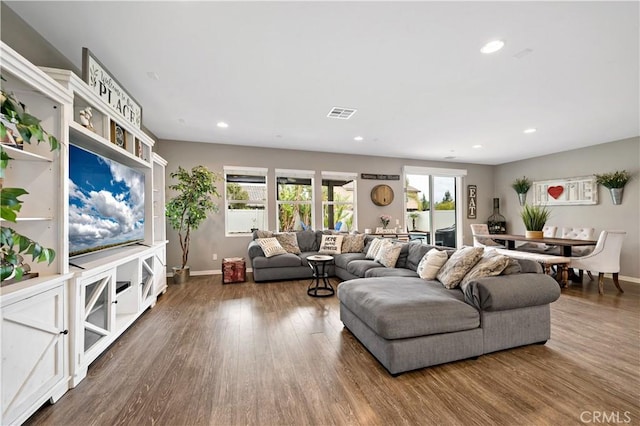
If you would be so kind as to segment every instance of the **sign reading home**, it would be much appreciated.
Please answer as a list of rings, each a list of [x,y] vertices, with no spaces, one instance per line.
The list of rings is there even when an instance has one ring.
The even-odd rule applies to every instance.
[[[141,124],[142,108],[121,86],[118,82],[108,71],[92,54],[87,48],[83,48],[83,80],[90,86],[91,90],[112,107],[128,122],[140,128]]]
[[[598,200],[597,185],[595,176],[584,176],[586,177],[566,178],[533,182],[533,204],[538,205],[546,205],[550,206],[557,205],[590,205],[597,204]]]

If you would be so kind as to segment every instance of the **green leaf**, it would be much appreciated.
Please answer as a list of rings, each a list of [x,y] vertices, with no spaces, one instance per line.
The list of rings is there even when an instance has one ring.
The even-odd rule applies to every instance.
[[[4,280],[8,278],[12,274],[14,267],[12,264],[7,263],[3,263],[0,267],[0,280]]]
[[[22,124],[29,126],[35,126],[40,127],[39,125],[41,121],[36,117],[30,114],[25,112],[22,116],[22,121],[21,119]]]
[[[24,271],[23,267],[19,266],[15,267],[15,274],[14,279],[15,277],[16,281],[20,281],[22,279],[24,272]]]
[[[23,139],[25,143],[30,143],[31,137],[31,131],[28,126],[18,123],[20,124],[16,124],[16,127],[18,131]]]
[[[32,135],[32,137],[35,137],[38,143],[45,140],[44,138],[43,129],[38,125],[32,125],[28,126]]]
[[[7,129],[5,125],[0,120],[0,139],[4,140],[7,136]]]
[[[16,223],[17,216],[16,211],[8,207],[2,206],[0,206],[0,217],[5,220]]]
[[[53,135],[49,135],[48,137],[50,146],[52,151],[59,149],[59,143],[57,139]]]

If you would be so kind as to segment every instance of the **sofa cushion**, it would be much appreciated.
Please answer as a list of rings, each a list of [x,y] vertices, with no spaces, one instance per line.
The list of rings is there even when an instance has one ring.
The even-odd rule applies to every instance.
[[[422,244],[419,242],[407,242],[408,250],[408,254],[406,264],[406,268],[416,271],[419,264],[422,259],[427,252],[436,246]]]
[[[409,269],[395,267],[397,268],[374,268],[368,269],[365,273],[364,278],[374,277],[417,277],[417,273]]]
[[[509,265],[510,258],[497,252],[494,250],[487,250],[473,267],[464,277],[460,283],[461,288],[464,292],[464,288],[471,280],[479,278],[500,275],[505,268]]]
[[[447,253],[433,248],[426,253],[421,261],[418,266],[416,272],[420,278],[425,279],[434,280],[442,267],[446,263],[448,259]]]
[[[274,234],[274,236],[285,250],[286,252],[294,254],[299,254],[301,251],[298,245],[296,234],[295,232],[287,232],[283,233],[278,233]]]
[[[381,247],[385,242],[385,238],[374,238],[376,239],[372,240],[368,247],[367,253],[366,254],[366,258],[369,259],[374,260],[376,257]]]
[[[454,252],[449,258],[445,264],[440,270],[437,275],[437,279],[447,288],[451,289],[457,287],[463,278],[480,259],[484,251],[484,247],[466,247]]]
[[[265,257],[269,258],[273,256],[287,253],[285,249],[283,248],[275,237],[268,238],[259,238],[256,240],[262,249],[264,253]]]
[[[306,230],[304,231],[300,231],[296,232],[297,241],[301,252],[309,252],[313,251],[317,252],[319,250],[319,246],[316,239],[316,231]]]
[[[342,253],[359,253],[363,251],[366,234],[349,234],[344,236],[342,247]]]
[[[395,266],[397,268],[406,268],[407,266],[407,261],[409,250],[409,244],[406,242],[399,242],[402,246],[400,253]]]
[[[382,245],[377,255],[375,260],[384,266],[388,268],[394,268],[397,262],[399,256],[402,249],[403,243],[394,243],[390,241],[387,243]]]
[[[270,268],[289,267],[302,266],[302,259],[297,255],[285,252],[284,254],[279,255],[267,258],[268,257],[258,257],[254,258],[252,264],[254,269],[259,268]]]
[[[509,258],[509,262],[507,266],[501,273],[503,275],[508,275],[520,273],[522,272],[522,268],[518,260],[519,259]]]
[[[320,248],[318,253],[327,255],[340,254],[342,245],[343,235],[323,235],[321,241]]]
[[[366,271],[372,268],[385,268],[381,264],[372,260],[364,259],[366,260],[354,260],[348,263],[347,268],[347,272],[359,277],[364,277]]]
[[[478,328],[480,324],[479,312],[472,306],[465,302],[462,292],[457,289],[446,289],[437,282],[423,280],[418,277],[397,279],[390,277],[376,277],[378,278],[355,279],[341,283],[338,287],[338,295],[339,301],[376,333],[386,339],[399,339],[460,331]]]
[[[334,261],[336,266],[341,268],[347,270],[347,266],[351,261],[356,260],[361,260],[365,259],[365,254],[360,252],[361,253],[343,253],[338,255],[334,255]]]

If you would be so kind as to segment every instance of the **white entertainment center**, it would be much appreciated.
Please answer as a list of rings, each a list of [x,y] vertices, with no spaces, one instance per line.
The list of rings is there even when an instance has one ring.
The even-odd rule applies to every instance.
[[[0,292],[2,323],[0,338],[1,372],[1,424],[21,424],[47,400],[54,402],[85,378],[89,365],[147,309],[154,306],[158,295],[166,291],[165,174],[166,161],[153,152],[154,141],[139,128],[123,119],[117,110],[94,94],[86,83],[70,71],[36,67],[1,41],[2,86],[4,91],[11,92],[27,106],[30,113],[42,120],[41,126],[61,143],[60,151],[50,151],[47,144],[25,144],[23,149],[2,146],[11,158],[5,172],[3,187],[23,187],[30,193],[22,197],[24,203],[16,223],[2,222],[3,227],[8,226],[56,251],[56,259],[50,264],[27,261],[38,277],[2,286]],[[69,143],[144,173],[144,239],[138,244],[118,247],[69,259]],[[91,106],[93,130],[83,126],[79,114]],[[124,133],[125,146],[113,144],[114,122]]]

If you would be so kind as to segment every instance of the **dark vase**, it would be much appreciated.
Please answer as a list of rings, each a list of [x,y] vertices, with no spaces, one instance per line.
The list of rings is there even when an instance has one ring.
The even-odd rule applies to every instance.
[[[506,220],[504,216],[500,214],[499,209],[499,198],[493,198],[493,214],[488,218],[487,223],[490,234],[506,234]]]

